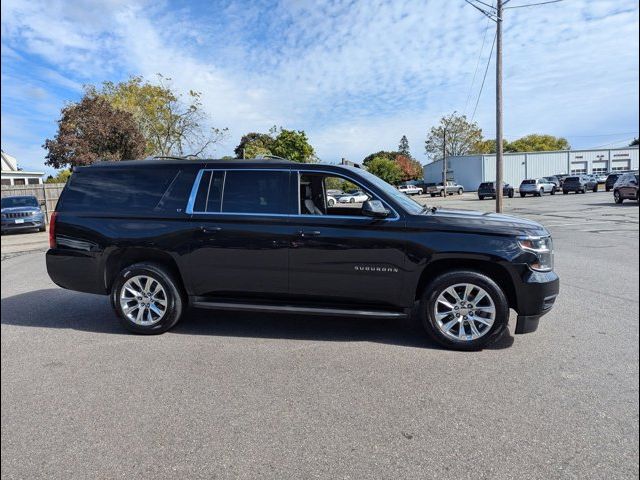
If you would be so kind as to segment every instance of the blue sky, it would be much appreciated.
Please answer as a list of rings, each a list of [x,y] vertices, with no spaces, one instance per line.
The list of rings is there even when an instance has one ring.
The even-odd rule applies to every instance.
[[[157,72],[169,77],[179,91],[194,89],[203,92],[203,103],[213,126],[230,128],[230,138],[215,151],[220,156],[231,153],[243,132],[267,130],[272,125],[305,130],[321,159],[333,162],[345,157],[356,161],[379,149],[394,149],[403,133],[407,135],[414,156],[425,163],[424,142],[427,130],[443,115],[455,111],[472,116],[493,37],[493,28],[481,14],[461,0],[413,0],[343,1],[339,0],[218,2],[210,1],[149,2],[128,0],[79,1],[6,0],[2,2],[2,71],[1,78],[2,148],[17,158],[24,169],[43,169],[43,140],[54,135],[60,107],[81,97],[83,84],[122,80],[135,73],[152,79]],[[638,4],[636,0],[567,0],[557,3],[505,12],[505,134],[510,140],[529,133],[548,133],[567,137],[574,148],[623,145],[638,134],[639,75]],[[488,137],[495,133],[493,61],[474,117]],[[511,0],[510,6],[524,5],[534,0]]]

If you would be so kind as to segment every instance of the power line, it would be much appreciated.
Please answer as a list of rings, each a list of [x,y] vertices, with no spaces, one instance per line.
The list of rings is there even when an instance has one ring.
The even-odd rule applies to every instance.
[[[542,2],[529,4],[512,6],[510,7],[504,7],[504,9],[509,9],[522,8],[548,4],[557,3],[564,1],[565,0],[550,0],[548,1]]]
[[[487,22],[483,37],[481,46],[475,68],[471,84],[470,85],[467,97],[465,103],[464,112],[466,115],[469,101],[471,98],[472,91],[475,84],[475,81],[480,63],[486,40],[486,38],[490,24],[490,19],[487,19]]]
[[[471,117],[471,122],[473,122],[479,103],[483,90],[487,75],[489,67],[492,57],[497,35],[494,35],[494,37],[492,45],[488,59],[480,89],[474,108],[473,113]]]

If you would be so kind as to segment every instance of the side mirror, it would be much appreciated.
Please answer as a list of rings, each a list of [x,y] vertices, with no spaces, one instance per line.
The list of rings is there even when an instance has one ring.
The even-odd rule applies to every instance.
[[[389,216],[390,212],[384,205],[380,200],[368,200],[363,203],[362,210],[362,215],[373,218],[385,218]]]

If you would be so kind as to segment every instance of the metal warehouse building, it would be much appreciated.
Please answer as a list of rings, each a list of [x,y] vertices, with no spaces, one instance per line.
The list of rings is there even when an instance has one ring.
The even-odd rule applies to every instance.
[[[504,181],[518,188],[523,179],[536,178],[558,174],[602,173],[613,171],[638,170],[638,147],[633,147],[613,149],[575,150],[544,152],[509,153],[504,154]],[[474,155],[447,157],[447,178],[460,184],[468,191],[475,191],[481,182],[490,181],[495,181],[496,171],[496,155]],[[442,182],[442,159],[432,163],[425,165],[423,169],[425,182]]]

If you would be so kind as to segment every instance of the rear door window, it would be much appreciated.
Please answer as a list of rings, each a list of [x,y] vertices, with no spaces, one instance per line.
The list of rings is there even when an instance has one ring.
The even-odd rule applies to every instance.
[[[263,171],[227,170],[222,198],[222,213],[284,214],[289,213],[289,171]]]

